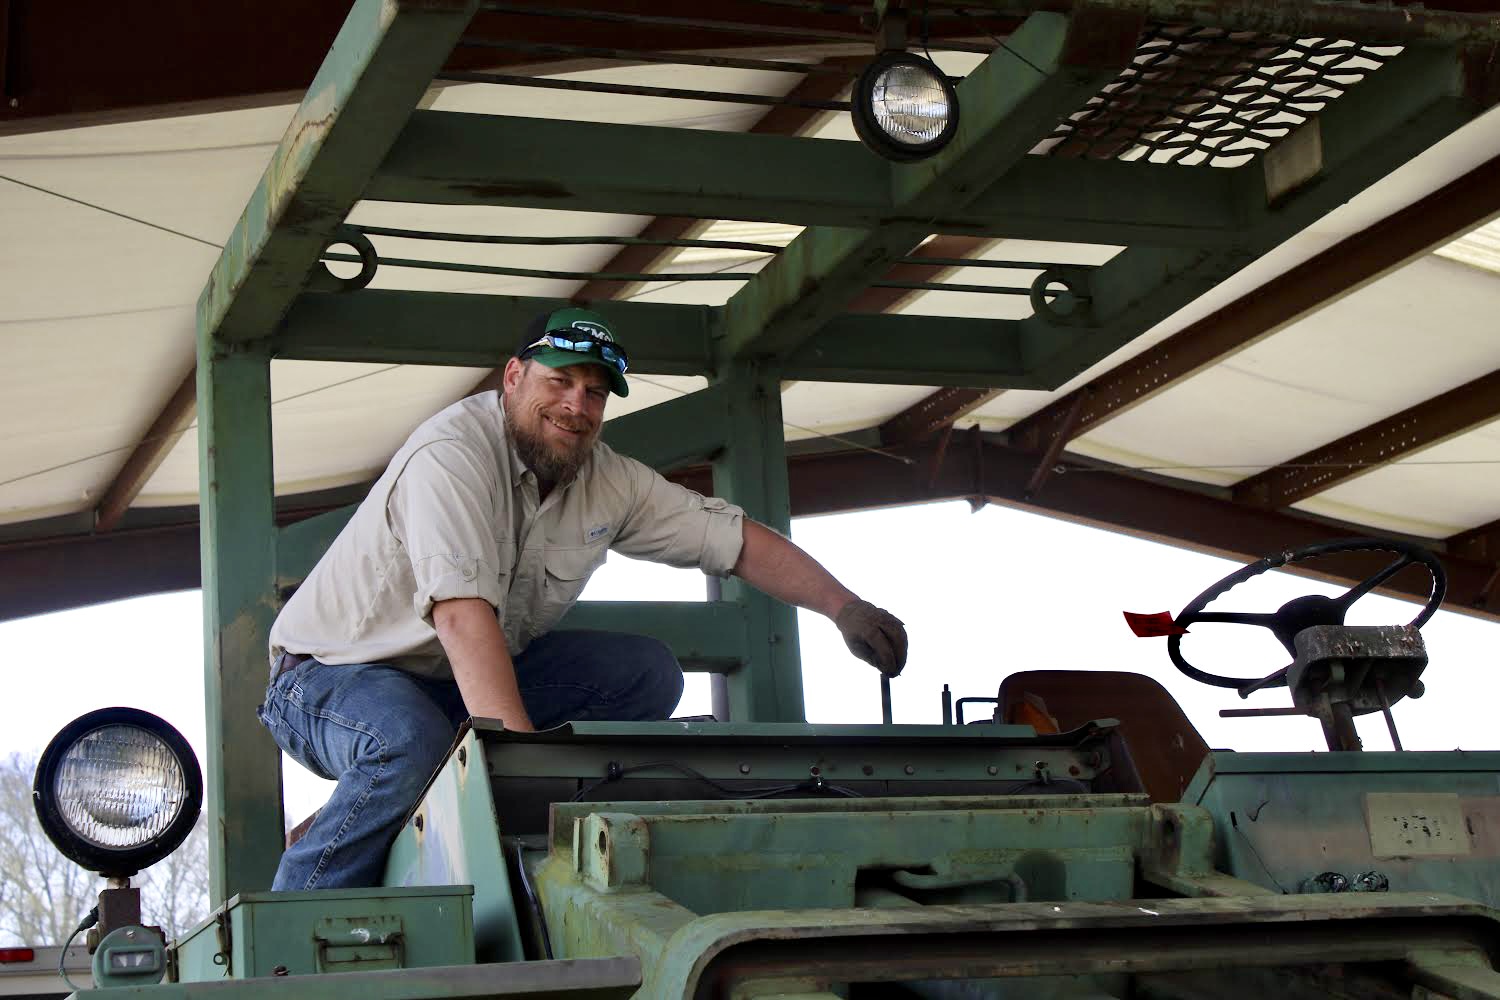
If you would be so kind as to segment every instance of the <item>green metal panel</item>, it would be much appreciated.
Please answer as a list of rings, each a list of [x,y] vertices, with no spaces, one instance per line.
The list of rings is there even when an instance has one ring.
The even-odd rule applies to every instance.
[[[741,219],[868,229],[898,221],[920,222],[932,232],[1105,243],[1150,242],[1166,245],[1217,245],[1235,235],[1226,179],[1220,171],[1175,171],[1141,164],[1028,158],[1015,164],[1000,183],[983,183],[965,208],[916,219],[898,209],[891,196],[891,167],[857,143],[771,135],[426,111],[416,111],[364,193],[369,199],[436,204],[493,205],[631,214]]]
[[[1500,897],[1500,753],[1390,752],[1295,754],[1241,754],[1218,752],[1209,755],[1183,797],[1186,802],[1203,806],[1213,817],[1217,845],[1216,868],[1277,891],[1319,891],[1306,887],[1323,872],[1336,872],[1353,884],[1367,871],[1387,878],[1391,891],[1434,891],[1466,896],[1495,907]]]
[[[578,603],[563,619],[558,628],[631,632],[651,636],[667,644],[686,669],[719,672],[732,669],[745,660],[749,647],[747,636],[747,613],[739,604],[727,601],[698,603],[682,602],[632,602],[599,601]]]
[[[661,471],[704,460],[724,447],[728,430],[728,403],[724,389],[720,385],[707,388],[609,420],[603,427],[602,440],[617,451]]]
[[[374,963],[390,954],[397,969],[468,964],[474,959],[470,885],[409,888],[357,889],[238,894],[182,939],[177,949],[178,978],[185,983],[289,975],[295,976],[330,970],[361,954],[359,945],[375,945],[362,953],[361,962]]]
[[[220,257],[198,304],[198,326],[227,341],[254,341],[268,337],[300,291],[328,241],[361,194],[365,184],[478,8],[479,0],[358,0],[351,10]]]
[[[713,462],[714,492],[741,506],[748,516],[783,534],[790,534],[790,505],[781,409],[781,381],[776,368],[749,363],[733,363],[715,382],[728,399],[728,446]],[[730,714],[736,721],[799,722],[805,719],[796,610],[763,594],[735,576],[723,582],[723,597],[744,607],[747,618],[747,654],[744,667],[729,676]]]
[[[489,781],[484,747],[471,729],[465,733],[425,792],[411,818],[397,835],[387,860],[383,881],[390,886],[436,886],[466,883],[473,885],[473,952],[481,962],[516,962],[524,957],[517,924],[516,907],[500,839],[507,831],[500,829]]]
[[[1038,315],[1023,321],[1025,366],[1046,384],[1057,385],[1093,364],[1406,162],[1483,111],[1485,104],[1466,94],[1460,54],[1449,47],[1413,46],[1345,93],[1308,125],[1321,133],[1322,169],[1312,180],[1269,206],[1261,158],[1244,167],[1220,171],[1235,177],[1244,231],[1238,247],[1194,250],[1130,247],[1091,275],[1092,320],[1084,336],[1058,343],[1057,332],[1066,329]]]
[[[306,293],[298,297],[276,339],[275,356],[288,359],[494,367],[503,363],[514,348],[517,335],[533,317],[569,305],[567,299],[367,289],[345,294]],[[709,374],[709,307],[639,302],[601,302],[589,304],[614,325],[630,353],[632,370],[647,374]]]
[[[275,342],[274,355],[287,359],[494,367],[504,361],[513,346],[513,333],[538,314],[563,306],[564,299],[367,289],[345,294],[307,293],[298,298]],[[1005,320],[871,314],[836,316],[787,359],[784,377],[820,381],[865,381],[902,384],[985,386],[999,388],[1049,388],[1024,369],[1020,345],[1021,323]],[[630,352],[634,374],[708,375],[713,370],[709,332],[721,309],[703,306],[636,302],[599,302],[590,305],[614,322]],[[1053,350],[1081,336],[1082,332],[1053,330],[1046,335]]]
[[[727,302],[722,315],[720,352],[725,358],[784,356],[842,310],[851,298],[887,267],[931,235],[931,218],[959,211],[1077,109],[1121,70],[1134,50],[1134,33],[1126,45],[1101,46],[1106,56],[1093,65],[1068,65],[1080,33],[1089,31],[1094,15],[1087,10],[1069,17],[1047,13],[1033,14],[1012,34],[1007,45],[990,56],[956,88],[963,111],[955,137],[944,150],[926,161],[890,167],[894,213],[910,221],[867,229],[819,227],[806,230]]]
[[[267,636],[277,608],[270,413],[269,359],[264,354],[215,346],[207,330],[200,329],[197,376],[202,581],[205,634],[205,683],[207,742],[206,783],[211,901],[218,903],[239,892],[270,886],[283,840],[279,752],[254,713],[265,689],[268,672]]]
[[[310,573],[324,553],[358,508],[358,504],[352,504],[279,528],[276,533],[276,584],[279,589],[297,585]]]

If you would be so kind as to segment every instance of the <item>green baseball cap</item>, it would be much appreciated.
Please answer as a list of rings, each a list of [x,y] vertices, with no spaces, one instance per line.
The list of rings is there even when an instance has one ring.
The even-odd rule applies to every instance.
[[[622,397],[628,396],[629,388],[625,375],[628,365],[628,354],[616,339],[607,321],[596,312],[578,307],[568,307],[537,316],[527,327],[517,345],[515,356],[522,360],[534,360],[553,369],[579,364],[597,364],[606,370],[612,392]]]

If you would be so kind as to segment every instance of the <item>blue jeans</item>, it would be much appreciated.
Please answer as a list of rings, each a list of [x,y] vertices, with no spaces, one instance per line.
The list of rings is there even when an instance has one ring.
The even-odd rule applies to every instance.
[[[338,784],[307,833],[282,855],[273,890],[378,886],[388,850],[403,820],[452,744],[457,728],[468,716],[455,682],[420,678],[383,664],[326,665],[311,659],[276,677],[258,714],[282,750],[313,772]],[[521,695],[533,724],[539,729],[582,720],[642,721],[668,718],[683,692],[682,671],[667,646],[647,637],[607,632],[557,631],[535,640],[514,662]]]

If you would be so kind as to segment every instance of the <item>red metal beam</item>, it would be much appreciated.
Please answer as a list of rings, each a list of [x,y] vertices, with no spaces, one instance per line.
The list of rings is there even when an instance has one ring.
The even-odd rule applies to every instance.
[[[937,440],[892,449],[916,461],[910,465],[864,450],[792,457],[789,461],[792,515],[804,516],[961,498],[996,503],[1218,555],[1248,560],[1279,550],[1357,533],[1359,529],[1291,512],[1256,509],[1211,495],[1111,472],[1073,470],[1052,477],[1045,492],[1028,500],[1025,492],[1035,467],[1035,455],[976,438],[975,447],[950,447],[943,463],[936,465]],[[195,523],[170,528],[122,530],[106,535],[87,535],[0,544],[0,620],[138,595],[198,586],[198,530]],[[1451,580],[1446,608],[1500,621],[1500,601],[1493,592],[1500,549],[1500,525],[1490,525],[1487,551],[1456,535],[1443,558]],[[1370,567],[1354,559],[1327,559],[1318,566],[1318,575],[1343,583],[1362,578]],[[706,466],[674,473],[670,478],[703,492],[711,491],[711,478]],[[1393,579],[1390,592],[1415,597],[1415,575]],[[323,512],[318,506],[298,510],[303,517]]]
[[[1500,418],[1500,371],[1496,371],[1310,451],[1238,483],[1232,488],[1234,501],[1264,507],[1286,507],[1408,455]]]
[[[117,527],[129,507],[196,417],[196,368],[187,375],[150,426],[103,494],[95,512],[95,531],[107,532]]]
[[[1093,380],[1084,388],[1064,396],[1009,429],[1012,444],[1039,453],[1058,435],[1080,393],[1089,393],[1070,435],[1077,436],[1218,362],[1500,215],[1500,157],[1496,157],[1428,196],[1338,244]]]
[[[0,135],[296,102],[311,81],[351,6],[350,0],[160,0],[145,3],[107,3],[100,0],[4,0],[11,10],[3,49],[5,99],[0,101]],[[638,24],[483,12],[473,22],[471,38],[654,51],[702,51],[831,44],[818,31],[848,35],[852,45],[874,37],[855,13],[829,13],[739,0],[655,0],[649,14],[779,29],[758,33],[727,33],[690,25]],[[451,71],[558,62],[558,57],[461,45],[445,67]],[[934,40],[1007,34],[1014,18],[969,19],[933,16],[929,35]],[[580,5],[608,13],[629,13],[643,9],[638,0],[590,0]],[[784,28],[808,33],[805,38],[786,35]],[[557,6],[537,0],[532,5],[544,9]]]

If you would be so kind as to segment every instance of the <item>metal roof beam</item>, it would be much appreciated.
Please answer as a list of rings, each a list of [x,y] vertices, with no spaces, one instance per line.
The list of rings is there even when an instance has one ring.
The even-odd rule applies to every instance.
[[[1269,552],[1359,532],[1359,528],[1289,511],[1260,510],[1227,501],[1214,490],[1185,489],[1101,469],[1054,476],[1044,494],[1028,499],[1024,495],[1036,461],[1032,455],[979,435],[972,447],[963,434],[942,452],[935,440],[895,449],[915,466],[863,450],[791,457],[787,463],[794,517],[960,498],[975,498],[1233,558],[1255,558]],[[0,621],[111,600],[198,586],[198,525],[191,521],[168,528],[122,530],[116,533],[0,543]],[[1500,556],[1500,521],[1447,539],[1426,541],[1442,554],[1451,575],[1447,609],[1500,620],[1500,604],[1491,592]],[[278,565],[278,576],[289,582],[312,567],[315,538],[331,539],[351,508],[282,528],[285,541],[305,525],[307,555],[299,565]],[[706,466],[674,473],[671,478],[704,492],[712,488]],[[1364,575],[1362,567],[1329,563],[1330,578],[1350,582]],[[1412,597],[1401,577],[1391,581],[1398,592]]]
[[[95,531],[105,532],[115,529],[145,485],[196,418],[196,366],[186,376],[153,421],[138,444],[104,492],[95,510]]]
[[[1047,13],[1034,14],[1012,35],[1008,47],[988,57],[956,88],[963,115],[952,143],[926,162],[888,166],[891,204],[898,221],[889,220],[875,228],[817,227],[808,229],[733,296],[724,307],[717,353],[725,360],[786,356],[841,310],[880,271],[908,253],[933,232],[932,219],[961,214],[974,198],[1025,156],[1053,128],[1108,83],[1132,58],[1140,27],[1139,19],[1102,16],[1090,8],[1069,18]]]
[[[357,0],[233,232],[198,302],[198,327],[220,342],[255,341],[272,333],[367,182],[477,9],[480,0]]]
[[[363,192],[364,199],[432,204],[499,206],[867,228],[904,223],[919,224],[923,232],[1118,244],[1123,241],[1172,246],[1222,246],[1240,240],[1243,218],[1232,203],[1235,187],[1229,170],[1181,170],[1154,164],[1022,157],[997,182],[976,185],[977,194],[960,207],[941,212],[931,205],[899,207],[892,196],[892,167],[858,143],[790,136],[424,111],[416,111]]]
[[[1090,334],[1059,349],[1054,346],[1055,325],[1039,314],[1024,321],[1028,364],[1060,383],[1073,377],[1377,181],[1474,118],[1488,106],[1489,96],[1467,76],[1464,54],[1450,48],[1412,46],[1343,94],[1303,129],[1261,156],[1263,161],[1295,151],[1299,140],[1313,137],[1306,130],[1316,129],[1319,169],[1309,180],[1274,201],[1264,172],[1245,168],[1229,171],[1240,183],[1246,234],[1241,245],[1217,251],[1131,247],[1089,274]]]
[[[1072,435],[1078,436],[1218,362],[1250,346],[1500,215],[1500,157],[1496,157],[1428,196],[1321,253],[1048,405],[1010,429],[1010,440],[1033,451],[1042,451],[1064,424],[1078,396],[1087,394]]]
[[[1500,371],[1496,371],[1421,403],[1241,481],[1233,487],[1233,498],[1238,502],[1272,508],[1289,506],[1407,456],[1500,418]]]
[[[513,332],[535,315],[567,305],[565,299],[368,289],[346,294],[305,293],[298,298],[272,345],[276,357],[303,360],[380,362],[484,367],[510,355]],[[1022,366],[1017,324],[1011,321],[881,314],[846,314],[833,319],[784,361],[783,378],[824,381],[1043,388]],[[596,310],[629,331],[632,369],[644,374],[710,375],[715,362],[710,340],[717,308],[683,304],[618,301],[594,303]],[[446,331],[440,342],[431,337],[434,328]],[[920,358],[913,353],[915,343],[923,346]]]

